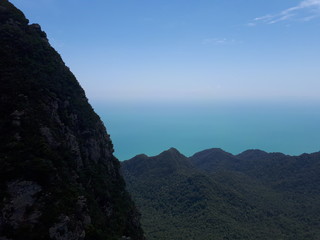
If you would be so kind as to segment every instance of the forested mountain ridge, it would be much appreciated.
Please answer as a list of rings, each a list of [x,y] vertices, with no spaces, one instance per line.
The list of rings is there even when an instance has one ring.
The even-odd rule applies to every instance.
[[[269,153],[258,150],[249,150],[235,156],[220,149],[208,149],[195,154],[188,158],[178,152],[173,160],[171,155],[163,153],[154,157],[139,155],[132,159],[122,162],[122,171],[127,182],[127,186],[142,214],[142,224],[148,239],[192,239],[196,240],[215,239],[318,239],[320,219],[320,191],[320,153],[306,154],[299,156],[290,156],[279,153]],[[163,169],[172,165],[171,161],[180,163],[183,168],[182,172],[179,168],[164,173]],[[176,158],[180,155],[180,161]]]
[[[125,183],[119,172],[120,163],[113,155],[113,145],[99,116],[95,114],[78,82],[55,50],[51,47],[45,34],[37,24],[29,24],[23,13],[6,0],[0,0],[0,7],[0,143],[0,239],[17,240],[53,239],[57,240],[104,239],[144,239],[139,220],[139,214],[125,188]]]

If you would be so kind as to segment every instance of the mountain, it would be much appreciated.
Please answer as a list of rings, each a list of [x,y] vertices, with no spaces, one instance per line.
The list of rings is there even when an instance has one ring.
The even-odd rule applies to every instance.
[[[197,153],[193,155],[190,159],[194,164],[198,168],[205,171],[209,172],[213,172],[228,168],[235,168],[237,165],[238,159],[236,158],[231,154],[226,152],[221,149],[217,148],[211,148],[213,149],[208,149]]]
[[[320,183],[319,171],[320,165],[320,152],[309,154],[303,154],[300,156],[290,156],[280,153],[269,153],[259,150],[248,150],[236,156],[222,151],[222,150],[210,149],[195,154],[189,159],[196,167],[209,173],[212,173],[222,171],[232,171],[244,174],[254,179],[261,180],[264,184],[268,184],[274,188],[283,191],[290,191],[296,193],[303,193],[307,192],[320,194],[320,188],[318,187]]]
[[[123,162],[122,167],[122,171],[126,179],[128,189],[132,194],[144,216],[142,220],[143,227],[147,234],[147,239],[184,239],[186,235],[192,240],[191,236],[195,237],[198,232],[189,232],[187,229],[197,222],[192,218],[199,213],[197,212],[207,205],[204,201],[207,195],[205,186],[210,185],[210,179],[193,169],[192,165],[188,158],[184,156],[175,149],[170,149],[154,157],[148,157],[145,155],[139,155],[128,161]],[[199,226],[199,233],[207,226]],[[198,218],[202,217],[200,213]]]
[[[176,150],[171,149],[151,158],[145,155],[139,155],[122,163],[122,171],[126,181],[128,190],[132,195],[142,215],[142,225],[149,240],[176,239],[192,239],[196,240],[217,239],[241,239],[245,240],[256,239],[319,239],[320,208],[319,204],[320,198],[320,153],[306,154],[299,156],[290,156],[279,153],[269,153],[258,150],[249,150],[235,156],[220,149],[208,149],[195,154],[188,159]]]
[[[125,188],[125,183],[119,172],[120,163],[113,155],[113,145],[100,118],[95,114],[78,82],[55,50],[51,47],[45,34],[37,24],[29,24],[23,13],[6,0],[0,0],[0,7],[0,163],[0,239],[6,240],[51,239],[57,240],[104,239],[144,239],[139,220],[140,215]]]

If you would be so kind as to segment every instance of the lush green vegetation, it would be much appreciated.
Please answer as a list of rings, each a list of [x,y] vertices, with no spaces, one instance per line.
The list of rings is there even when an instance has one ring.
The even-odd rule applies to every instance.
[[[157,156],[149,158],[143,154],[123,163],[122,168],[127,183],[128,189],[133,196],[142,214],[142,223],[148,239],[193,239],[197,240],[216,239],[289,239],[318,239],[320,218],[320,194],[319,190],[320,170],[320,153],[292,157],[281,154],[270,154],[260,151],[248,151],[238,156],[234,156],[219,149],[211,149],[196,154],[189,159],[172,149]]]
[[[10,239],[49,239],[49,228],[58,222],[60,217],[64,215],[70,217],[69,231],[77,231],[77,228],[86,227],[86,239],[118,239],[123,235],[130,236],[134,239],[143,239],[143,234],[136,219],[137,214],[134,205],[125,189],[125,183],[119,173],[120,163],[112,156],[113,148],[111,141],[104,128],[100,119],[93,111],[85,96],[84,92],[70,70],[66,67],[58,53],[50,46],[45,34],[38,25],[28,25],[28,21],[23,14],[6,0],[0,0],[0,110],[0,210],[9,201],[5,199],[12,197],[8,193],[8,183],[15,181],[27,181],[35,183],[42,187],[42,191],[35,196],[34,205],[27,207],[26,218],[36,211],[40,211],[41,215],[38,221],[26,222],[17,226],[3,222],[0,215],[0,237],[5,236]],[[84,209],[79,209],[78,198],[83,196],[86,200]],[[90,224],[83,224],[85,215],[90,215]]]

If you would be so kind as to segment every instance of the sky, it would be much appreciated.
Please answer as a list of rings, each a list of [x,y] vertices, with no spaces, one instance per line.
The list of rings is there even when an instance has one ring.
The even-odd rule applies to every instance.
[[[11,0],[15,5],[23,11],[31,23],[39,23],[47,34],[50,42],[73,72],[84,89],[91,102],[122,102],[145,101],[172,102],[195,101],[209,102],[222,101],[303,101],[320,102],[320,0],[143,0]]]
[[[121,160],[129,159],[137,154],[155,155],[173,146],[188,156],[207,148],[218,147],[235,154],[245,150],[258,148],[270,152],[281,152],[292,155],[320,151],[320,71],[320,0],[46,0],[10,0],[23,11],[31,23],[39,23],[47,34],[50,43],[59,52],[86,92],[88,99],[105,124],[114,144],[116,156]]]

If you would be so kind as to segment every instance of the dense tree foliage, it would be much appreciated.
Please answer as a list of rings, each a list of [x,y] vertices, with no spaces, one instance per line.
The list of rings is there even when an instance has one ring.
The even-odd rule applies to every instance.
[[[139,215],[125,188],[125,183],[119,172],[120,164],[113,154],[113,145],[98,115],[94,112],[77,80],[62,60],[59,54],[51,47],[45,34],[37,24],[29,24],[23,13],[6,0],[0,0],[0,155],[0,239],[118,239],[123,236],[129,236],[133,239],[144,239],[139,223]]]
[[[320,186],[320,153],[306,154],[297,157],[293,157],[278,153],[268,153],[257,150],[250,150],[236,156],[225,152],[220,149],[211,149],[200,152],[188,159],[173,148],[155,157],[140,155],[122,163],[122,170],[126,180],[128,189],[134,198],[142,214],[142,223],[148,239],[160,240],[169,239],[175,240],[182,239],[204,240],[211,239],[240,239],[244,240],[257,239],[307,239],[318,239],[320,232],[319,228],[320,218]]]

